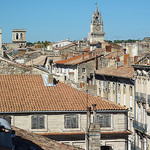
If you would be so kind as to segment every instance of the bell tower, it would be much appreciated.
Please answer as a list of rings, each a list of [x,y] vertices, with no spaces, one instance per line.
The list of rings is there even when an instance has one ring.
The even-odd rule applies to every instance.
[[[26,30],[24,29],[13,29],[12,32],[12,41],[13,43],[17,43],[21,46],[26,46]]]
[[[101,14],[102,13],[98,12],[97,2],[96,5],[96,9],[94,13],[93,11],[92,20],[90,26],[90,30],[89,37],[90,43],[93,42],[97,41],[98,42],[102,43],[104,42],[104,38],[105,34],[103,31],[103,22],[101,18]]]

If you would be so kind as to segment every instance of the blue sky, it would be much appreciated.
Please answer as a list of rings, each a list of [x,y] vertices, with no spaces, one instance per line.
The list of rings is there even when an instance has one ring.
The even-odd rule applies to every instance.
[[[2,29],[3,42],[12,42],[12,29],[26,29],[27,33],[27,41],[33,42],[36,41],[43,41],[47,40],[52,42],[67,39],[68,37],[72,40],[78,40],[82,39],[87,36],[90,31],[90,23],[92,16],[92,12],[95,11],[95,4],[96,0],[1,0],[0,9],[0,26]],[[142,39],[145,37],[150,36],[150,0],[97,0],[98,4],[98,9],[101,11],[104,24],[104,32],[106,33],[105,40],[124,39],[130,39],[128,38],[137,39]]]

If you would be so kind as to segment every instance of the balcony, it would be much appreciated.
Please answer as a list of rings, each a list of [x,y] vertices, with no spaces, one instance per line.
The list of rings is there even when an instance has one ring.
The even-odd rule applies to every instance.
[[[146,94],[136,92],[135,95],[135,100],[142,103],[146,103]]]
[[[147,132],[147,125],[134,120],[133,123],[133,127],[140,131],[145,132]]]

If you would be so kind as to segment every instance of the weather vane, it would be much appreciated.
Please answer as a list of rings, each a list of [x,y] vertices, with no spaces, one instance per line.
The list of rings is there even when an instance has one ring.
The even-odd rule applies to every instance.
[[[95,4],[97,7],[97,2]]]

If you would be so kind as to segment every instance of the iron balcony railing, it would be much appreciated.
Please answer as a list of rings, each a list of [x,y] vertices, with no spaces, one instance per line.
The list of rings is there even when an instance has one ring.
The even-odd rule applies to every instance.
[[[143,132],[147,132],[147,125],[134,120],[133,123],[133,127]]]

